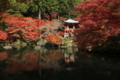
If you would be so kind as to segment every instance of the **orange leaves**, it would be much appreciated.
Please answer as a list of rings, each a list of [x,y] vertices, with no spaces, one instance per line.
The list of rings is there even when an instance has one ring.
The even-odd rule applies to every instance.
[[[62,39],[60,35],[52,33],[48,33],[50,34],[43,36],[46,37],[48,40],[48,42],[52,42],[54,44],[60,44],[62,41]]]
[[[15,33],[21,31],[20,29],[16,29],[9,32],[10,33]],[[10,28],[10,27],[9,26],[9,28]]]
[[[27,20],[32,20],[32,18],[30,17],[23,17],[20,19]]]
[[[26,40],[31,39],[32,40],[36,40],[36,37],[41,33],[37,32],[30,32],[26,34],[25,37]]]
[[[20,35],[16,34],[12,34],[14,35],[10,35],[12,36],[20,38]]]
[[[62,21],[66,20],[66,18],[62,17],[60,17],[59,20]]]
[[[61,36],[65,34],[64,33],[63,31],[57,31],[56,33],[60,34]]]
[[[0,39],[2,40],[6,40],[8,36],[7,33],[0,30]]]
[[[30,17],[15,17],[10,15],[6,13],[4,13],[3,15],[2,13],[1,19],[3,20],[0,20],[8,25],[8,28],[7,26],[6,30],[10,37],[14,38],[18,38],[18,37],[23,39],[26,40],[35,40],[37,36],[41,35],[40,34],[39,27],[40,27],[47,24],[51,24],[54,23],[50,21],[46,21],[39,19],[34,19]],[[2,37],[1,38],[2,40]],[[3,38],[4,40],[4,37]]]

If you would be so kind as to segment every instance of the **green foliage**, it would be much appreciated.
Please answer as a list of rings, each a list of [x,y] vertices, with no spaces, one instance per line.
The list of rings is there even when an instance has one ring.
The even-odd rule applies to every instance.
[[[42,12],[45,12],[49,13],[54,12],[58,12],[59,11],[58,8],[59,8],[58,1],[56,0],[41,0],[38,5],[40,8]]]
[[[10,5],[8,0],[0,0],[0,13],[3,12],[5,12],[9,7],[10,9]]]
[[[12,8],[7,10],[7,12],[12,13],[10,14],[21,13],[19,14],[23,13],[27,13],[28,7],[28,5],[24,3],[17,2],[16,0],[9,0],[9,1],[12,6]]]
[[[74,5],[76,5],[76,4],[81,2],[82,1],[84,0],[58,0],[59,4],[59,15],[64,17],[68,18],[68,12],[72,13],[71,14],[71,17],[74,17],[74,14],[76,17],[75,12],[78,11],[74,9]]]
[[[65,12],[66,14],[70,9],[74,9],[73,6],[81,1],[82,0],[31,0],[33,1],[25,0],[8,0],[8,1],[10,4],[11,5],[10,9],[7,10],[7,12],[9,12],[11,14],[22,14],[26,16],[28,16],[34,14],[36,15],[36,13],[38,14],[40,8],[41,13],[48,13],[46,14],[50,15],[50,13],[55,12],[57,12],[61,14],[65,14],[66,16]]]
[[[63,42],[61,43],[65,45],[60,47],[68,46],[70,44],[71,45],[75,44],[70,41],[72,40],[73,42],[73,38],[71,37],[67,37],[69,38],[66,38],[62,41]]]
[[[74,7],[75,4],[76,6],[76,4],[81,2],[82,1],[84,0],[68,0],[68,2],[69,6]]]
[[[67,12],[69,8],[69,6],[67,0],[61,0],[57,1],[59,2],[59,11],[62,13]]]
[[[33,13],[38,11],[38,5],[37,5],[34,3],[30,3],[29,2],[28,7],[29,5],[28,12],[32,12]]]
[[[23,15],[18,13],[16,13],[11,16],[22,17],[23,17]]]

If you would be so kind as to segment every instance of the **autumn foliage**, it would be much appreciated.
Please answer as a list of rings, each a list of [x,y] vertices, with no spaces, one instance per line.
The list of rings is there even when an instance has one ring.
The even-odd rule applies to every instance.
[[[120,2],[119,0],[86,0],[82,2],[75,6],[76,9],[80,11],[80,14],[75,18],[80,22],[79,27],[80,28],[76,29],[75,33],[77,37],[76,41],[80,44],[78,45],[84,46],[82,45],[86,46],[89,43],[96,45],[100,45],[107,40],[109,36],[118,36],[119,33],[120,35],[120,4],[119,6]]]
[[[50,16],[51,14],[51,18],[55,19],[56,18],[57,18],[58,13],[50,13],[50,15],[47,14],[43,14],[43,16],[49,20],[50,20]]]
[[[0,30],[0,40],[6,40],[8,36],[6,32]]]
[[[5,13],[1,15],[1,20],[2,18],[1,23],[6,23],[8,27],[7,26],[6,31],[8,34],[10,39],[20,38],[24,40],[36,40],[38,36],[39,36],[41,32],[39,31],[39,27],[40,27],[46,24],[50,24],[53,23],[49,21],[45,21],[40,19],[34,19],[30,17],[14,17],[10,15],[9,15],[6,13]],[[5,37],[4,39],[6,39]]]
[[[53,33],[49,33],[46,35],[43,36],[49,41],[47,42],[50,42],[54,44],[61,44],[62,42],[62,37],[61,39],[60,35]]]

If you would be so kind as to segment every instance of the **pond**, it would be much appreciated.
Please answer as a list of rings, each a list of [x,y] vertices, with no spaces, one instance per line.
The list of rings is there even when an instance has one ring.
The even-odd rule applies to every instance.
[[[0,80],[120,80],[120,57],[119,55],[105,54],[89,53],[85,53],[81,51],[76,51],[78,50],[73,48],[65,49],[50,49],[42,48],[39,50],[35,50],[34,48],[26,47],[28,48],[4,50],[4,49],[1,48],[0,51]]]

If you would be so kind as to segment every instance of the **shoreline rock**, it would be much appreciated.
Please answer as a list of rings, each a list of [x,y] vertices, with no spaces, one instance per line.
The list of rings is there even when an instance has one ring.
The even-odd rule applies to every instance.
[[[12,46],[3,46],[4,49],[12,49]]]

